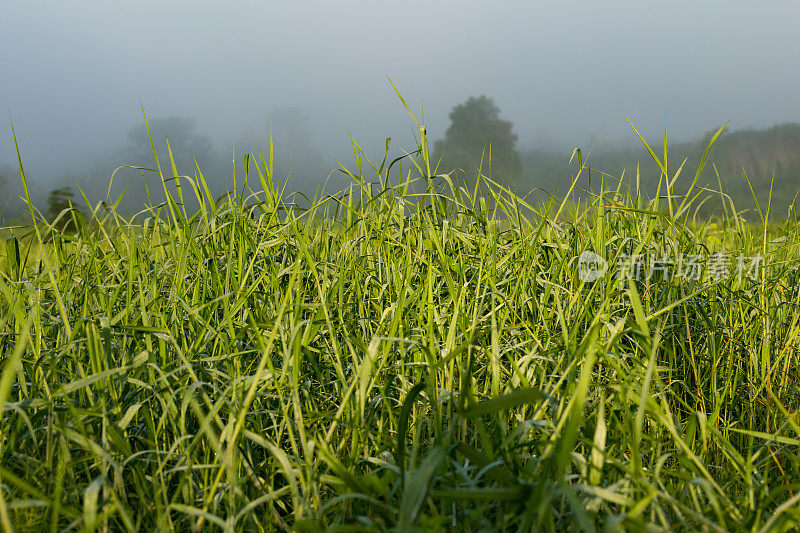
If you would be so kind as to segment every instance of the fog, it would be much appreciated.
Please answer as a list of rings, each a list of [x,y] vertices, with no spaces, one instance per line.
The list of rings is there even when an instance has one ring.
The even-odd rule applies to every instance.
[[[800,68],[800,4],[793,1],[678,1],[662,4],[633,1],[539,3],[510,1],[373,2],[138,1],[125,3],[101,1],[49,2],[3,0],[0,10],[0,108],[12,118],[26,170],[38,192],[120,164],[131,135],[143,126],[142,111],[162,125],[181,123],[178,130],[198,137],[193,145],[230,162],[231,145],[252,148],[265,140],[272,116],[278,145],[277,159],[287,166],[307,169],[296,178],[309,187],[325,177],[317,168],[332,169],[349,155],[351,135],[371,153],[379,153],[389,136],[395,150],[414,147],[412,124],[389,82],[390,78],[418,114],[423,110],[431,140],[444,136],[451,107],[481,93],[494,99],[504,118],[513,122],[519,149],[542,147],[564,150],[593,143],[636,142],[623,112],[648,136],[661,134],[666,118],[672,139],[696,138],[715,125],[729,121],[731,128],[760,127],[800,120]],[[0,130],[0,168],[17,167],[10,120]]]

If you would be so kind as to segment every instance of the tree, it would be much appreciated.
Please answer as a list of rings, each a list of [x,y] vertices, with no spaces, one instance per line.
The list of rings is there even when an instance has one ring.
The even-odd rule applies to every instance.
[[[510,121],[499,119],[500,110],[491,98],[482,95],[478,97],[471,97],[464,103],[455,106],[449,116],[451,124],[446,132],[445,139],[436,141],[434,145],[435,161],[441,159],[443,168],[447,171],[459,168],[464,170],[468,176],[473,176],[480,164],[482,155],[484,156],[482,171],[485,175],[489,175],[489,152],[491,147],[491,178],[507,181],[513,181],[521,178],[522,168],[520,157],[515,148],[517,135],[512,132],[513,125]]]
[[[168,139],[179,175],[195,176],[194,156],[208,180],[223,172],[229,172],[229,166],[224,167],[216,153],[211,138],[197,132],[194,120],[182,117],[149,118],[149,127],[165,179],[172,178],[166,139]],[[128,130],[125,145],[116,150],[99,163],[90,177],[93,183],[88,189],[98,191],[105,196],[111,175],[118,166],[125,165],[140,166],[152,170],[156,168],[151,145],[146,126],[143,123]],[[161,185],[157,174],[127,168],[123,168],[114,175],[114,187],[110,196],[112,203],[125,190],[123,208],[132,208],[138,211],[142,204],[149,202],[147,193],[142,185],[142,177],[150,194],[156,195],[155,204],[161,195]],[[183,194],[189,210],[196,205],[193,194]],[[184,180],[181,185],[187,186]]]
[[[63,186],[51,190],[48,196],[47,203],[47,213],[51,223],[56,221],[57,217],[66,209],[72,209],[79,211],[73,202],[74,194],[71,187]],[[57,227],[60,231],[73,231],[76,229],[73,219],[72,213],[66,213],[58,220]]]
[[[175,159],[179,172],[194,174],[193,154],[201,164],[206,157],[210,159],[213,154],[213,144],[207,136],[195,132],[195,123],[193,119],[181,117],[152,118],[149,122],[149,126],[153,141],[157,148],[159,160],[165,173],[169,174],[169,157],[166,148],[165,138],[169,140],[171,150]],[[117,158],[123,164],[136,164],[152,168],[155,165],[150,142],[145,124],[141,124],[130,129],[127,135],[128,144],[118,152]]]

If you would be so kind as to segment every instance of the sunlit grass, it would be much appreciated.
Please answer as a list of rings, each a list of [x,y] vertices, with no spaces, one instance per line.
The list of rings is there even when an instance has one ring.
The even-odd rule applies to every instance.
[[[0,519],[5,527],[38,530],[320,530],[339,525],[373,529],[638,530],[791,530],[800,524],[800,435],[798,367],[800,237],[795,223],[749,225],[733,214],[714,223],[692,220],[692,207],[705,193],[672,194],[674,170],[659,154],[663,187],[652,201],[635,188],[635,179],[616,182],[608,177],[587,203],[554,200],[534,205],[484,176],[485,197],[435,169],[421,124],[418,148],[400,161],[370,162],[356,144],[349,187],[306,204],[288,199],[272,169],[271,154],[240,157],[235,191],[215,199],[198,168],[187,177],[157,161],[164,199],[130,220],[102,202],[76,221],[76,234],[56,233],[39,215],[24,237],[18,228],[0,252],[3,364],[0,385]],[[764,264],[755,279],[625,281],[606,276],[590,283],[579,280],[577,257],[591,249],[613,266],[626,253],[763,255]],[[190,196],[201,207],[192,214],[183,206]]]

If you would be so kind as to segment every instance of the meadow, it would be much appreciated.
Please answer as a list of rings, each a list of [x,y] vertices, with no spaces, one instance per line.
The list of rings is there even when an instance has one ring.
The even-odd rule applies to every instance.
[[[0,383],[0,522],[6,530],[63,531],[327,531],[372,530],[790,531],[800,527],[800,375],[798,371],[800,225],[772,218],[768,205],[755,205],[761,223],[747,223],[726,203],[727,215],[707,221],[692,216],[702,200],[728,201],[696,183],[701,170],[680,165],[650,151],[663,176],[652,198],[637,187],[636,168],[624,177],[594,171],[578,150],[579,170],[566,197],[533,202],[483,175],[468,187],[458,173],[441,174],[431,160],[423,125],[414,149],[397,160],[370,161],[356,143],[349,187],[311,199],[286,195],[269,153],[238,155],[230,193],[213,197],[200,168],[179,170],[168,161],[153,161],[163,197],[134,217],[122,216],[112,202],[89,203],[82,215],[66,209],[61,220],[46,221],[31,203],[31,224],[8,233],[0,258],[2,369]],[[624,259],[697,257],[704,275],[679,277],[665,268],[647,276],[625,275]],[[590,250],[609,266],[605,276],[582,280],[580,256]],[[712,258],[729,260],[710,277]],[[76,230],[57,230],[69,218]],[[689,194],[673,194],[677,182]],[[20,177],[28,194],[22,158]]]

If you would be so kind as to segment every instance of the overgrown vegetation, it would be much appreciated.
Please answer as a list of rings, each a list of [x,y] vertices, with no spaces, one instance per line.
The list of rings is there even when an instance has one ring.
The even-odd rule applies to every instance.
[[[800,236],[796,223],[769,224],[768,208],[762,207],[763,224],[750,226],[731,214],[715,224],[690,222],[691,206],[703,196],[674,197],[673,172],[662,175],[660,191],[650,200],[626,182],[611,182],[587,204],[565,199],[532,206],[486,176],[489,201],[432,169],[423,125],[416,150],[397,161],[370,162],[356,146],[350,187],[303,206],[283,196],[269,154],[239,158],[232,193],[214,199],[199,168],[188,178],[167,162],[157,161],[165,199],[130,220],[119,215],[109,201],[87,208],[76,235],[60,234],[39,217],[25,235],[10,236],[0,264],[3,346],[0,385],[0,522],[21,530],[323,530],[357,526],[381,530],[624,530],[789,531],[800,524],[798,324]],[[725,279],[580,280],[578,256],[588,249],[612,265],[626,254],[709,255],[719,251],[764,258],[759,274]],[[201,205],[193,214],[182,205],[189,194]],[[693,172],[684,167],[680,180],[689,191]],[[582,184],[582,167],[572,185]]]
[[[760,219],[754,200],[761,204],[771,203],[773,214],[778,218],[797,217],[793,207],[800,188],[800,124],[788,123],[762,129],[725,130],[722,136],[716,141],[713,155],[706,164],[698,183],[709,190],[703,205],[697,204],[699,214],[704,217],[724,215],[727,211],[731,217],[730,202],[748,208],[739,213],[752,222]],[[590,167],[617,177],[626,169],[629,176],[640,166],[640,184],[652,195],[658,183],[662,170],[652,163],[646,150],[633,147],[599,149],[587,157]],[[524,151],[522,157],[526,177],[515,185],[527,190],[535,185],[551,191],[555,182],[559,180],[559,190],[564,193],[570,185],[570,175],[574,175],[576,167],[567,165],[563,154],[540,149]],[[684,159],[695,169],[710,138],[719,128],[715,128],[697,140],[670,144],[668,148],[671,163],[679,165]],[[678,179],[676,188],[682,194],[691,180]],[[662,143],[653,143],[652,148],[658,152],[664,151]],[[599,183],[600,175],[593,183]]]

